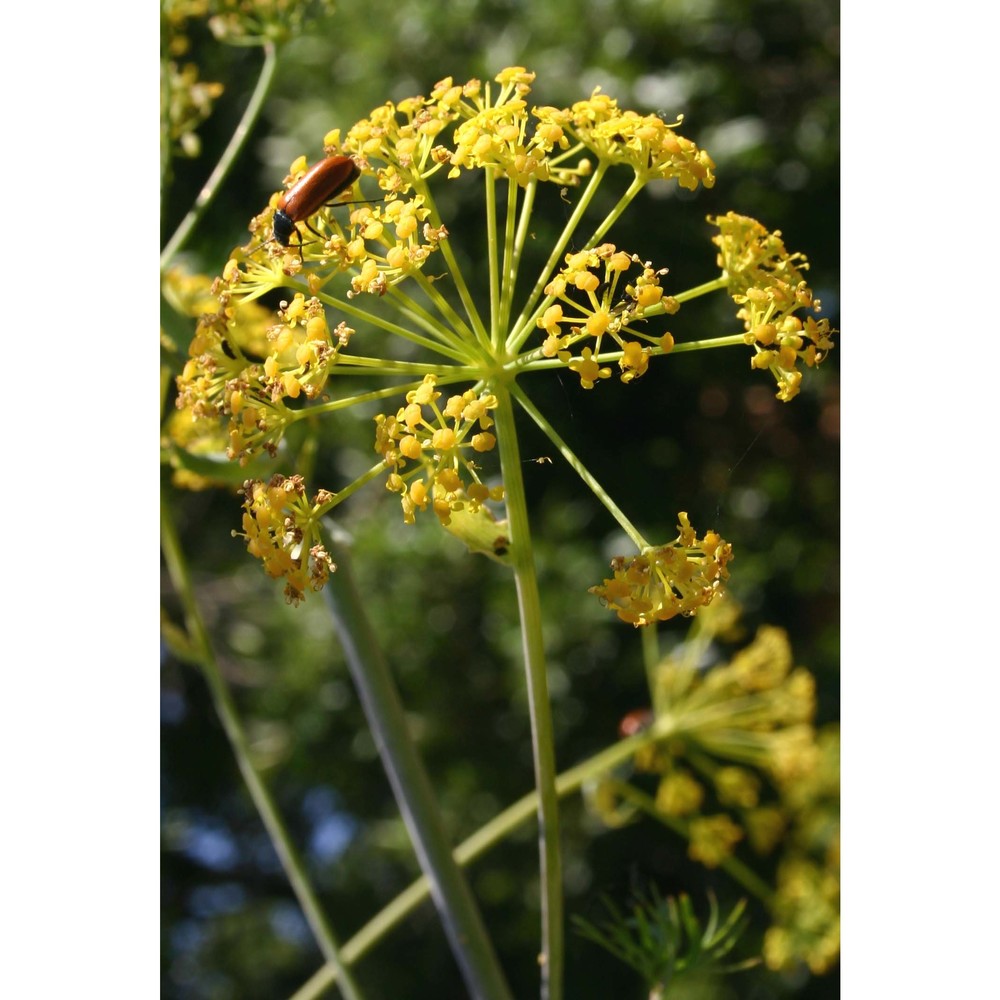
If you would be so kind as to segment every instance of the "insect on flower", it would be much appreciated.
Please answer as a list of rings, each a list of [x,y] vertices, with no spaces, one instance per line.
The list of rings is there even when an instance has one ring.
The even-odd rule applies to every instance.
[[[293,233],[299,236],[298,246],[301,258],[302,236],[297,224],[302,223],[319,238],[324,238],[309,224],[308,219],[324,206],[332,204],[338,196],[352,186],[362,172],[356,162],[350,157],[338,155],[328,157],[316,163],[289,189],[280,197],[273,219],[273,231],[270,239],[259,245],[257,249],[275,240],[285,247],[290,245]]]
[[[620,721],[618,727],[619,736],[623,739],[633,736],[649,728],[654,720],[654,714],[651,709],[638,709],[628,712]]]

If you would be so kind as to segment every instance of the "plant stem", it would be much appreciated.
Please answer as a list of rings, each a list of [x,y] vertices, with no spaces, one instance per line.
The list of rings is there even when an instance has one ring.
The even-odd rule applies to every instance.
[[[659,638],[656,625],[650,625],[640,630],[644,665],[651,700],[650,704],[655,706],[657,669],[660,663]]]
[[[647,182],[637,173],[628,188],[622,195],[619,200],[592,235],[585,245],[588,248],[595,246],[598,242],[624,212],[627,207]]]
[[[323,591],[344,650],[346,661],[422,870],[429,880],[432,894],[450,944],[469,991],[476,1000],[511,1000],[511,996],[474,898],[448,843],[430,780],[409,733],[402,703],[352,575],[349,554],[344,547],[333,542],[329,549],[339,567]]]
[[[364,310],[345,299],[334,296],[321,291],[317,296],[322,302],[343,314],[387,333],[404,339],[433,353],[445,356],[457,361],[466,361],[470,352],[461,350],[441,341],[436,331],[434,340],[423,337],[414,331],[393,322],[372,311]],[[419,317],[409,316],[417,324],[433,330],[428,321],[423,321]],[[299,287],[290,284],[286,287]]]
[[[364,1000],[346,964],[340,948],[309,882],[304,866],[295,849],[267,788],[252,763],[248,742],[231,695],[219,669],[206,628],[197,607],[191,578],[172,516],[168,498],[162,494],[160,507],[162,548],[173,585],[183,605],[187,632],[211,693],[216,710],[231,745],[242,775],[306,919],[329,966],[335,970],[344,997],[348,1000]]]
[[[557,448],[567,462],[612,515],[640,551],[647,545],[644,538],[594,477],[520,388],[514,385],[511,390],[514,396],[522,407]]]
[[[389,903],[354,935],[343,947],[342,954],[347,962],[356,963],[374,947],[382,937],[426,900],[430,894],[430,881],[423,875]],[[556,778],[556,792],[560,798],[577,792],[584,783],[596,778],[629,759],[644,745],[668,735],[670,731],[659,726],[654,730],[649,730],[609,746]],[[455,849],[454,858],[458,864],[467,865],[480,857],[512,832],[537,815],[539,798],[536,790],[522,797],[478,830]],[[292,1000],[315,1000],[336,980],[336,970],[328,963],[320,968],[294,995]]]
[[[484,348],[489,349],[489,336],[485,328],[461,269],[458,264],[450,239],[444,239],[439,243],[439,248],[454,282],[455,287],[475,335],[476,341]],[[444,225],[425,179],[418,176],[413,178],[414,190],[425,197],[425,206],[431,211],[430,220],[432,225],[439,227]],[[457,324],[456,329],[460,328]]]
[[[539,297],[548,283],[552,273],[557,267],[568,244],[602,181],[607,169],[607,164],[599,163],[588,184],[554,246],[547,261],[540,272],[535,285],[528,297],[520,315],[514,322],[507,340],[508,351],[516,352],[535,328],[535,319],[540,315],[546,306],[548,299],[538,302]]]
[[[496,386],[498,405],[495,412],[511,544],[511,563],[514,570],[519,607],[532,735],[532,744],[538,802],[542,936],[540,956],[542,1000],[561,1000],[563,988],[563,908],[553,725],[548,691],[539,589],[534,565],[526,500],[510,386],[502,382]]]
[[[528,223],[530,219],[537,182],[533,178],[525,188],[520,214],[520,221],[522,225],[518,224],[518,206],[520,190],[513,178],[508,180],[503,262],[504,273],[501,285],[501,308],[498,329],[505,331],[508,327],[523,245]]]
[[[614,784],[618,794],[685,839],[690,840],[686,825],[680,820],[664,813],[656,808],[655,799],[626,782],[615,781]],[[719,861],[719,866],[737,882],[759,899],[769,908],[773,906],[774,894],[770,886],[742,861],[731,855]]]
[[[497,232],[497,208],[496,191],[497,181],[494,171],[487,168],[484,172],[484,178],[486,201],[488,275],[490,295],[490,341],[494,352],[500,347],[501,329],[501,281]]]
[[[160,266],[162,271],[171,262],[201,218],[242,149],[260,113],[274,77],[277,66],[277,49],[272,41],[263,41],[264,63],[254,91],[232,136],[217,164],[196,198],[194,204],[161,253]]]

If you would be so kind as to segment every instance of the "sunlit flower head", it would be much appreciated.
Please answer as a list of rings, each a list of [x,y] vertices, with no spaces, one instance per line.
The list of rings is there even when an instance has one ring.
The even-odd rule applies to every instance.
[[[405,523],[413,523],[418,512],[431,509],[447,527],[454,511],[467,510],[474,514],[486,500],[498,501],[503,498],[503,487],[488,486],[481,480],[476,456],[492,451],[496,444],[491,413],[498,403],[494,395],[470,390],[449,396],[442,407],[439,403],[443,393],[436,389],[437,377],[428,374],[418,388],[406,394],[407,404],[392,415],[376,415],[376,448],[390,471],[386,487],[400,495]]]
[[[610,378],[613,369],[598,362],[597,356],[618,362],[622,382],[627,383],[646,374],[652,354],[668,353],[674,345],[670,333],[645,329],[645,320],[679,310],[677,301],[664,293],[660,283],[668,269],[654,269],[651,263],[619,249],[613,244],[606,243],[589,250],[567,254],[563,266],[544,289],[547,296],[556,302],[544,311],[535,324],[547,334],[541,350],[545,357],[557,357],[580,377],[582,388],[590,389],[601,379]],[[587,344],[579,355],[574,355],[570,348],[581,342]]]
[[[639,177],[647,179],[676,179],[681,187],[693,190],[700,184],[710,188],[715,184],[715,165],[710,156],[693,142],[674,131],[682,119],[668,124],[656,114],[641,115],[633,111],[620,109],[616,100],[596,88],[589,99],[575,103],[570,109],[541,108],[534,110],[542,122],[558,128],[606,163],[629,165]]]
[[[809,265],[803,253],[787,253],[779,231],[771,232],[753,218],[730,212],[723,216],[708,218],[720,231],[712,240],[719,248],[718,263],[727,279],[730,295],[740,307],[737,315],[744,323],[747,333],[744,339],[755,350],[750,367],[770,370],[778,385],[777,397],[786,403],[798,394],[802,377],[801,367],[813,367],[822,362],[833,346],[832,331],[828,320],[793,315],[800,310],[819,311],[820,305],[802,275]]]
[[[196,418],[209,420],[226,419],[229,443],[226,454],[244,464],[262,449],[272,455],[289,424],[297,417],[287,406],[289,401],[314,399],[320,394],[341,350],[348,344],[353,331],[344,324],[331,332],[322,303],[298,293],[278,311],[279,322],[262,328],[261,320],[272,316],[252,303],[244,303],[239,309],[227,305],[221,312],[202,315],[189,351],[189,359],[177,380],[179,409],[189,409]]]
[[[612,562],[613,577],[589,589],[623,620],[637,626],[668,620],[678,615],[691,616],[715,599],[728,575],[727,565],[732,559],[732,546],[712,530],[699,540],[685,512],[680,512],[678,539],[667,545],[650,548],[632,558],[616,557]]]
[[[284,578],[286,600],[292,604],[301,603],[309,590],[318,591],[324,586],[335,567],[319,536],[319,518],[332,506],[333,498],[327,491],[320,490],[311,501],[306,499],[304,484],[301,477],[275,475],[268,483],[248,479],[241,490],[244,497],[243,531],[239,534],[246,539],[248,552],[261,559],[268,575],[276,579]]]

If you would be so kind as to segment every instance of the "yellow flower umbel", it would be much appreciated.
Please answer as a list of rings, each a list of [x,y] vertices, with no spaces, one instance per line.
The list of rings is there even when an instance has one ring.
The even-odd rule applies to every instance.
[[[193,63],[180,64],[177,60],[190,54],[189,22],[203,20],[208,14],[208,0],[165,0],[161,5],[161,63],[160,67],[162,139],[165,145],[161,152],[165,163],[172,154],[195,158],[201,153],[201,140],[195,129],[212,114],[215,102],[225,90],[221,83],[199,80],[199,68]]]
[[[778,232],[770,232],[756,220],[731,212],[708,220],[720,229],[712,241],[719,247],[718,264],[722,269],[732,298],[741,307],[737,314],[746,327],[745,342],[756,350],[751,363],[752,368],[770,370],[778,384],[777,397],[786,403],[798,394],[802,376],[798,366],[813,367],[819,364],[833,347],[831,328],[828,319],[800,318],[794,314],[801,309],[820,310],[820,301],[815,299],[801,272],[809,266],[804,254],[787,252]]]
[[[655,358],[718,344],[688,339],[662,325],[686,300],[725,287],[740,297],[762,364],[780,374],[785,399],[797,391],[796,363],[815,364],[827,348],[826,327],[809,319],[798,331],[793,311],[812,301],[791,257],[754,223],[733,215],[719,219],[725,276],[684,291],[662,287],[669,270],[603,238],[647,183],[674,183],[690,191],[716,182],[710,155],[676,130],[681,123],[625,109],[599,90],[568,108],[535,105],[529,100],[535,74],[510,66],[489,83],[443,78],[425,95],[385,103],[345,130],[333,128],[324,136],[324,155],[350,158],[358,169],[354,183],[307,218],[295,218],[298,234],[286,247],[273,237],[274,215],[285,194],[279,190],[250,224],[251,244],[235,251],[212,287],[215,303],[202,314],[178,387],[178,405],[197,420],[224,424],[229,458],[245,465],[261,454],[276,460],[292,424],[374,401],[393,400],[375,419],[376,466],[336,493],[336,504],[378,474],[399,497],[406,524],[427,509],[474,550],[504,558],[517,542],[488,504],[512,499],[509,481],[501,487],[493,455],[499,453],[519,504],[525,498],[515,446],[504,452],[503,433],[513,433],[515,405],[528,413],[636,543],[637,555],[615,559],[612,578],[592,590],[625,621],[639,626],[694,613],[715,598],[728,574],[731,546],[713,531],[698,539],[682,513],[678,539],[666,545],[648,545],[522,389],[522,377],[565,366],[587,390],[607,382],[616,370],[625,386],[650,375]],[[465,178],[476,173],[486,193],[485,249],[465,248],[488,271],[488,292],[468,285],[435,194],[437,186]],[[573,210],[551,248],[532,245],[532,216],[542,184],[558,185]],[[600,185],[623,176],[627,185],[604,220],[587,219]],[[279,288],[284,296],[277,316],[263,323],[258,299]],[[285,179],[286,192],[309,168],[305,157],[297,158]],[[518,277],[538,263],[521,297],[515,304]]]
[[[276,475],[267,484],[257,480],[247,480],[243,487],[244,507],[242,536],[247,540],[248,552],[262,560],[267,575],[277,579],[284,578],[286,600],[292,604],[300,604],[308,590],[320,590],[335,567],[319,536],[319,519],[331,506],[332,497],[325,491],[319,491],[312,501],[307,501],[301,477]]]
[[[219,313],[203,315],[189,350],[190,357],[178,381],[178,408],[189,408],[196,417],[225,417],[228,422],[228,457],[244,464],[260,449],[273,456],[287,427],[298,417],[289,408],[289,401],[316,399],[353,332],[343,323],[331,334],[322,303],[298,293],[278,313],[279,322],[264,329],[261,320],[268,314],[253,303],[242,303],[238,315],[224,292],[220,297],[223,306]]]
[[[570,109],[540,108],[534,112],[546,126],[559,129],[561,133],[596,155],[601,163],[628,165],[637,175],[647,179],[676,179],[681,187],[694,191],[700,183],[709,188],[715,184],[714,163],[706,152],[698,148],[694,142],[676,133],[675,128],[681,124],[682,118],[669,125],[656,114],[641,115],[633,111],[619,109],[617,101],[596,88],[589,99],[575,103]]]
[[[607,243],[590,250],[565,255],[565,265],[545,288],[546,295],[558,303],[548,307],[536,323],[547,335],[541,351],[545,357],[557,357],[579,376],[583,388],[592,389],[599,378],[610,378],[611,368],[599,366],[594,359],[601,351],[605,338],[618,346],[614,354],[621,372],[621,381],[627,383],[646,373],[652,352],[669,353],[674,343],[671,333],[648,334],[636,325],[651,316],[677,312],[680,303],[665,294],[660,286],[660,279],[667,269],[654,270],[651,264],[617,249],[614,244]],[[588,342],[579,357],[574,357],[568,348],[583,340]],[[634,265],[641,267],[641,274],[631,281],[627,274]],[[581,303],[574,295],[587,297]]]
[[[732,559],[732,547],[712,530],[699,540],[684,511],[678,514],[678,538],[668,545],[646,548],[637,556],[628,559],[619,555],[612,562],[613,577],[589,589],[623,620],[637,626],[669,620],[679,614],[689,616],[711,603],[728,577],[727,563]]]
[[[764,960],[776,969],[804,961],[815,974],[828,970],[839,954],[839,734],[835,726],[816,731],[813,724],[816,706],[814,677],[803,667],[794,667],[787,635],[778,627],[762,626],[753,640],[726,661],[704,668],[705,655],[734,624],[739,609],[725,601],[699,616],[689,639],[658,664],[653,675],[653,717],[646,731],[654,741],[638,750],[632,764],[637,772],[659,776],[655,797],[610,784],[596,801],[615,826],[621,824],[621,801],[638,804],[688,840],[688,856],[709,867],[723,867],[767,902],[774,922],[765,939]],[[770,892],[757,877],[745,877],[746,867],[729,863],[743,843],[755,855],[769,855],[780,849],[776,891]]]
[[[429,504],[443,525],[449,526],[453,512],[466,510],[476,514],[485,500],[501,501],[503,497],[503,487],[487,487],[479,478],[475,461],[470,456],[492,452],[496,442],[489,413],[497,404],[495,396],[468,391],[449,397],[442,409],[437,402],[442,394],[435,389],[436,377],[428,374],[419,388],[406,395],[407,404],[392,417],[382,414],[376,417],[377,433],[376,448],[391,471],[386,485],[389,490],[400,493],[405,523],[413,523],[417,510],[426,510]]]

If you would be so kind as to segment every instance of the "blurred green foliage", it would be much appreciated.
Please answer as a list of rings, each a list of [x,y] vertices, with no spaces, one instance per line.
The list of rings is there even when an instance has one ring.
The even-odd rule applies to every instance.
[[[682,131],[713,155],[719,182],[710,192],[650,192],[643,211],[629,213],[608,237],[671,271],[668,287],[683,288],[715,276],[715,256],[705,215],[735,209],[783,232],[787,246],[810,256],[810,283],[839,328],[838,5],[830,0],[599,0],[543,2],[366,2],[340,5],[285,48],[275,88],[248,149],[187,247],[186,264],[214,275],[299,153],[317,157],[328,129],[348,126],[385,100],[426,92],[442,76],[491,78],[507,64],[538,72],[532,96],[538,103],[571,104],[599,86],[626,107],[686,118]],[[818,677],[821,723],[838,717],[838,355],[807,375],[799,399],[783,405],[739,350],[677,355],[628,387],[614,381],[585,394],[572,379],[538,375],[526,388],[568,442],[650,537],[672,536],[676,510],[688,510],[695,525],[717,528],[735,547],[731,589],[745,608],[748,626],[767,621],[788,630],[796,658]],[[251,733],[256,755],[343,941],[419,872],[320,600],[292,609],[229,532],[239,524],[238,497],[221,492],[176,494],[173,503],[217,654]],[[353,536],[357,571],[454,838],[459,841],[532,786],[530,742],[514,595],[506,568],[467,552],[429,520],[404,527],[395,501],[374,485],[350,502],[339,524]],[[164,998],[256,1000],[290,995],[322,962],[251,805],[199,674],[164,649],[162,657],[162,989]],[[565,768],[613,741],[620,716],[649,702],[638,633],[614,619],[585,590],[602,577],[614,547],[613,524],[554,454],[552,462],[527,466],[548,645],[559,767]],[[607,832],[572,798],[563,805],[567,912],[586,912],[601,891],[622,900],[636,884],[701,898],[709,887],[729,909],[740,893],[723,875],[692,866],[683,843],[653,823]],[[471,880],[517,997],[537,991],[536,841],[530,826],[472,867]],[[201,158],[174,161],[163,217],[165,239],[186,212],[243,110],[261,62],[257,50],[225,47],[195,25],[189,58],[226,88],[201,131]],[[359,979],[372,997],[460,997],[462,984],[429,904],[359,964]],[[316,425],[316,482],[337,483],[372,463],[370,414],[352,413]],[[641,982],[609,955],[569,935],[567,997],[643,996]],[[778,976],[759,969],[704,996],[831,997],[839,994],[837,977]],[[732,301],[720,295],[687,306],[673,323],[690,334],[738,332]],[[475,205],[458,195],[448,222],[455,247],[483,246]],[[525,458],[550,454],[532,427],[524,425]],[[686,625],[676,621],[661,630],[666,645],[683,636]],[[551,226],[560,228],[568,209],[553,196]],[[767,920],[751,908],[759,939]],[[165,584],[166,611],[177,610]]]

